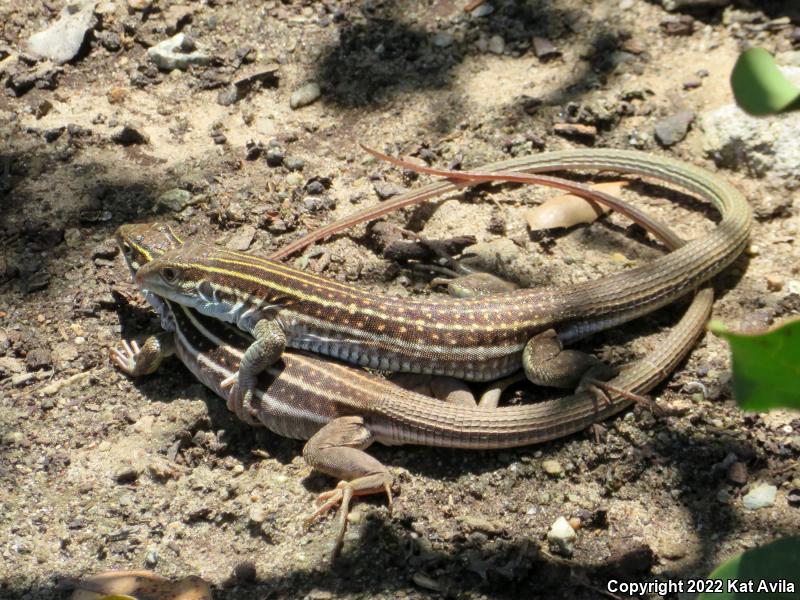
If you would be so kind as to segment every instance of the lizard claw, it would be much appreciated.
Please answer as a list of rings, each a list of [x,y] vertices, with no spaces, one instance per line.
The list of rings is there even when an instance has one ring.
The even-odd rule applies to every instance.
[[[133,375],[136,369],[136,364],[140,351],[140,347],[135,341],[129,342],[126,340],[121,340],[115,347],[111,348],[109,352],[112,363],[125,373],[129,375]]]
[[[331,554],[331,560],[334,560],[339,554],[343,546],[344,538],[347,528],[347,519],[350,507],[350,503],[354,494],[353,486],[347,481],[340,481],[335,489],[322,493],[318,496],[318,500],[325,502],[315,512],[304,520],[304,526],[307,530],[317,517],[340,504],[339,520],[338,529]]]
[[[256,426],[262,424],[258,418],[258,412],[253,405],[253,393],[251,389],[243,390],[237,381],[227,395],[226,405],[229,410],[235,413],[238,418],[248,424]]]
[[[225,389],[234,385],[238,380],[238,371],[231,375],[220,382],[221,389]]]

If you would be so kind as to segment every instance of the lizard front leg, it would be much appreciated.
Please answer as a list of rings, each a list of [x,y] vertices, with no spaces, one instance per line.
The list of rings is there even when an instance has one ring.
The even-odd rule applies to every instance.
[[[286,347],[286,335],[278,321],[264,318],[258,321],[251,332],[255,340],[244,353],[241,359],[238,372],[220,382],[223,389],[233,386],[228,397],[227,404],[228,408],[236,413],[238,417],[250,423],[250,419],[244,417],[254,413],[253,400],[253,393],[260,373],[280,359]]]
[[[148,337],[141,347],[134,341],[121,340],[114,348],[110,349],[110,358],[117,367],[128,375],[136,377],[151,374],[157,370],[164,359],[174,354],[174,335],[168,331]]]
[[[335,419],[327,424],[308,440],[303,450],[303,457],[309,465],[318,470],[341,480],[335,488],[321,494],[317,499],[323,503],[305,522],[307,527],[319,516],[339,505],[339,522],[337,534],[332,553],[332,559],[338,555],[341,549],[347,526],[347,518],[351,501],[354,496],[368,495],[385,492],[391,507],[391,490],[392,476],[384,465],[364,451],[375,439],[360,416],[349,416]]]

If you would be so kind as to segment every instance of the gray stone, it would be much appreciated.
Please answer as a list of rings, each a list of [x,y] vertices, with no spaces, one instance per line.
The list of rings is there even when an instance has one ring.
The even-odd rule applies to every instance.
[[[769,507],[774,505],[777,492],[776,486],[764,483],[762,483],[753,487],[743,498],[743,503],[744,507],[750,510],[756,510],[762,508]]]
[[[304,84],[293,91],[290,97],[290,108],[295,109],[303,107],[316,101],[321,95],[321,89],[318,83],[312,81]]]
[[[385,200],[399,194],[406,192],[404,188],[396,184],[388,182],[377,181],[373,183],[374,189],[380,200]]]
[[[286,157],[283,162],[285,167],[291,171],[302,171],[305,165],[305,161],[301,158],[297,157]]]
[[[694,120],[695,116],[694,112],[690,110],[682,110],[660,121],[655,126],[654,135],[659,144],[666,147],[672,146],[684,139],[688,131],[689,127]]]
[[[162,207],[173,212],[179,212],[188,206],[195,204],[198,200],[198,198],[192,196],[191,192],[178,188],[174,188],[160,195],[157,200],[157,204]]]
[[[698,124],[704,133],[703,150],[718,166],[738,170],[745,170],[750,176],[759,177],[770,176],[796,182],[800,180],[800,146],[797,142],[800,137],[800,112],[794,111],[762,118],[750,116],[733,103],[699,115]],[[782,72],[796,85],[800,85],[800,67],[782,67]]]
[[[236,251],[245,251],[250,247],[256,232],[256,228],[246,223],[235,232],[226,245],[227,248]]]
[[[487,16],[494,12],[494,8],[492,4],[488,3],[482,3],[470,12],[471,16],[475,18],[479,18]]]
[[[151,61],[160,69],[166,71],[171,71],[175,69],[185,70],[192,66],[202,66],[208,64],[211,60],[210,56],[198,49],[193,39],[186,34],[180,33],[148,49],[147,54]]]
[[[494,35],[489,39],[488,46],[488,51],[495,54],[502,54],[505,49],[505,43],[503,38],[498,35]]]
[[[66,63],[77,55],[83,43],[86,33],[97,24],[93,14],[96,0],[81,0],[80,2],[66,6],[61,12],[58,20],[52,24],[46,29],[31,36],[28,41],[28,49],[39,57],[47,58],[58,64]]]
[[[433,37],[432,42],[434,46],[441,48],[447,47],[453,44],[454,39],[452,34],[448,32],[437,32]]]

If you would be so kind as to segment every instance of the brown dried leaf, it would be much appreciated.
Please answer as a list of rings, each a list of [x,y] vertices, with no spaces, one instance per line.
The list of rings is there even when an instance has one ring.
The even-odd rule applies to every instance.
[[[591,202],[572,194],[563,194],[546,201],[542,204],[531,209],[525,214],[529,229],[535,231],[557,228],[564,228],[573,226],[577,224],[588,224],[593,222],[600,216],[612,210],[606,206]],[[623,186],[627,185],[627,181],[615,181],[596,184],[590,188],[615,196],[619,196]]]
[[[102,600],[109,598],[129,596],[136,599],[144,598],[162,600],[212,600],[211,590],[207,583],[197,576],[190,576],[177,581],[171,581],[148,571],[141,570],[137,571],[112,571],[104,572],[82,580],[77,583],[71,600]]]

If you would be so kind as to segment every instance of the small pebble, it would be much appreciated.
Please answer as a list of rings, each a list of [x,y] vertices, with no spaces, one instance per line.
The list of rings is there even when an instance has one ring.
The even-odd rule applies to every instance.
[[[315,179],[308,182],[306,186],[306,192],[311,195],[318,195],[322,194],[325,190],[324,184]]]
[[[301,158],[297,157],[286,157],[283,161],[284,166],[291,171],[302,171],[305,165],[305,161]]]
[[[380,200],[385,200],[399,194],[403,193],[405,189],[395,184],[381,181],[377,181],[373,183],[373,187]]]
[[[746,464],[738,461],[730,465],[728,469],[727,476],[728,480],[735,484],[742,485],[746,483],[748,479],[748,473]]]
[[[47,115],[53,107],[52,103],[45,99],[41,99],[36,101],[33,107],[33,113],[36,119],[40,119]]]
[[[262,506],[254,506],[250,511],[248,517],[251,522],[256,524],[260,524],[264,522],[267,517],[267,513]]]
[[[227,243],[226,247],[231,250],[238,251],[244,251],[249,248],[254,238],[256,232],[256,228],[250,224],[245,224],[236,231]]]
[[[303,185],[304,181],[303,176],[296,172],[291,172],[286,176],[285,180],[287,184],[291,187],[297,187]]]
[[[296,89],[290,96],[290,108],[295,109],[306,106],[316,101],[321,95],[321,89],[318,83],[312,81],[305,84]]]
[[[679,142],[684,139],[695,116],[694,112],[690,110],[682,110],[660,121],[655,125],[654,134],[656,141],[664,147],[669,147]]]
[[[488,48],[489,52],[493,53],[498,55],[503,53],[505,49],[505,43],[503,38],[498,35],[493,35],[489,40],[488,44]]]
[[[145,563],[148,567],[152,567],[156,565],[158,561],[159,556],[158,555],[158,549],[154,546],[149,546],[147,552],[145,559]]]
[[[57,21],[53,22],[48,28],[33,35],[28,39],[28,49],[37,56],[50,59],[57,64],[63,64],[73,59],[78,53],[84,41],[87,32],[97,25],[97,21],[93,16],[95,2],[85,2],[79,3],[73,3],[62,10]]]
[[[774,505],[777,492],[776,486],[764,483],[762,483],[753,487],[743,498],[743,503],[744,507],[750,510],[756,510],[762,508],[769,507]]]
[[[252,140],[247,140],[245,148],[245,159],[249,161],[255,160],[259,158],[264,149],[262,144],[260,142],[256,142]]]
[[[549,39],[540,37],[534,36],[532,40],[535,55],[542,61],[546,61],[557,57],[561,55],[561,53]]]
[[[67,228],[64,233],[64,239],[65,243],[69,248],[73,248],[77,247],[80,243],[83,237],[79,229],[75,228]]]
[[[444,48],[452,45],[454,39],[452,34],[448,32],[437,32],[433,37],[432,41],[433,45],[440,48]]]
[[[185,208],[197,202],[199,198],[193,197],[192,193],[187,190],[178,188],[174,188],[159,195],[157,199],[157,205],[172,212],[179,212]]]
[[[547,538],[551,551],[562,556],[571,556],[574,552],[574,544],[577,536],[575,531],[565,517],[560,516],[553,524],[547,535]]]
[[[780,291],[783,287],[785,282],[783,278],[777,275],[767,275],[766,278],[767,289],[770,291]]]
[[[542,466],[544,470],[548,475],[556,477],[563,474],[563,470],[562,466],[558,461],[554,460],[546,460],[542,462]]]
[[[208,64],[212,57],[197,49],[195,42],[191,37],[182,32],[148,49],[147,56],[160,70],[169,71],[176,69],[185,70],[194,65],[201,66]]]
[[[273,146],[268,149],[266,155],[266,161],[269,167],[277,167],[282,165],[285,156],[284,152],[281,148]]]
[[[477,7],[470,13],[473,18],[479,18],[487,16],[493,13],[494,9],[493,5],[487,3],[483,3]]]
[[[112,87],[106,94],[106,98],[110,104],[117,104],[121,103],[126,98],[127,92],[125,88],[119,87]]]

